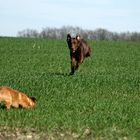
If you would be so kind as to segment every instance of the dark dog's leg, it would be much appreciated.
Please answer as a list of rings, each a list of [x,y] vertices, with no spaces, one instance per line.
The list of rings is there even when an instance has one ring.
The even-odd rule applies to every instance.
[[[81,52],[79,55],[78,62],[77,60],[76,67],[76,71],[79,67],[81,63],[82,64],[84,60],[84,54]]]
[[[78,70],[79,67],[82,62],[77,62],[75,70]]]
[[[71,70],[70,75],[73,75],[75,71],[75,70],[74,66],[71,66]]]
[[[72,58],[71,63],[71,71],[70,75],[73,75],[76,69],[76,63],[77,63],[75,59],[76,58]]]
[[[78,70],[79,66],[83,63],[83,60],[82,60],[78,62],[77,63],[75,69],[76,70]]]

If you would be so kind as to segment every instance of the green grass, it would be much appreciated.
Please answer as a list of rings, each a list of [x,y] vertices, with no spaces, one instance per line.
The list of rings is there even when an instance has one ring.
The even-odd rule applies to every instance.
[[[4,109],[1,104],[0,109],[0,130],[21,128],[21,130],[34,129],[39,132],[47,132],[53,135],[57,131],[60,133],[74,132],[80,135],[80,139],[87,128],[92,132],[90,138],[103,139],[131,139],[139,139],[140,135],[140,42],[110,42],[104,41],[100,42],[92,41],[89,42],[92,48],[92,56],[84,61],[79,70],[73,76],[69,76],[70,68],[70,62],[69,51],[65,40],[36,39],[20,38],[0,38],[0,85],[6,85],[24,92],[37,98],[38,103],[36,109],[12,109],[8,111]]]

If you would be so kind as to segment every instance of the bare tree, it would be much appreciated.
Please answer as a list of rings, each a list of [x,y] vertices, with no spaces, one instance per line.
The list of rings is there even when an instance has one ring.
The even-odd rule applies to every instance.
[[[27,30],[20,31],[18,32],[18,36],[21,37],[39,37],[39,32],[38,34],[37,30],[31,29],[25,29]]]
[[[106,40],[113,41],[111,40],[117,41],[121,40],[130,41],[140,41],[140,33],[136,32],[125,32],[121,33],[111,32],[105,29],[100,28],[95,30],[85,30],[79,27],[68,26],[64,26],[60,28],[51,28],[49,27],[43,28],[41,32],[40,33],[37,31],[33,29],[26,29],[18,32],[18,36],[21,37],[35,37],[48,38],[61,39],[65,39],[67,34],[69,33],[73,36],[75,36],[75,34],[80,33],[83,38],[91,40]]]

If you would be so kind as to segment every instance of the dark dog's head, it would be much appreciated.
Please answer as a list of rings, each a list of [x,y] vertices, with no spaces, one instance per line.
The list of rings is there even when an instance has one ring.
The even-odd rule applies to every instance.
[[[72,38],[70,34],[67,34],[67,43],[69,48],[72,52],[73,53],[76,51],[79,46],[79,45],[81,38],[79,34],[77,34],[75,38]]]

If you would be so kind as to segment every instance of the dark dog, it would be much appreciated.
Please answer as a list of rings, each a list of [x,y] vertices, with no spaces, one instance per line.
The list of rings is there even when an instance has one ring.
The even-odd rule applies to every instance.
[[[77,34],[75,38],[72,38],[70,34],[67,34],[67,43],[70,50],[71,64],[71,73],[69,74],[73,75],[75,71],[76,70],[77,70],[80,64],[82,64],[85,58],[86,57],[90,56],[91,52],[91,50],[87,43],[84,39],[81,38],[79,34]]]

